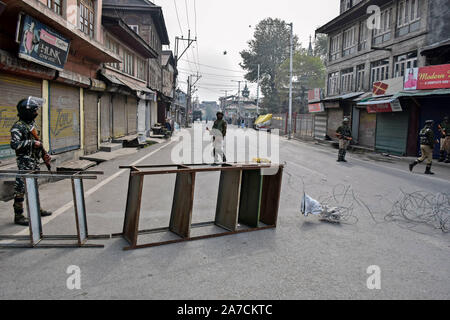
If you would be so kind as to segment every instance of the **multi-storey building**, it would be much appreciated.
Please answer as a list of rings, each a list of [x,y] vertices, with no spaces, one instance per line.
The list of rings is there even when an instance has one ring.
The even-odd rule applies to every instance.
[[[448,110],[448,95],[445,91],[415,90],[402,94],[404,79],[417,68],[432,65],[445,64],[449,62],[450,29],[449,0],[341,0],[340,14],[334,19],[317,29],[316,33],[328,35],[327,77],[326,88],[322,102],[323,109],[316,116],[316,121],[321,127],[316,137],[322,139],[326,137],[335,138],[335,131],[345,116],[351,118],[354,140],[361,145],[378,150],[405,155],[414,155],[418,154],[417,139],[417,132],[427,118],[432,118],[439,122]],[[387,108],[377,108],[377,102]],[[392,110],[391,103],[396,105]],[[382,96],[375,99],[375,95]]]

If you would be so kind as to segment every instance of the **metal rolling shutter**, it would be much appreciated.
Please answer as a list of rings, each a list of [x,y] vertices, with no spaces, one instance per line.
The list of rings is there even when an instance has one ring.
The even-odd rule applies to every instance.
[[[327,129],[327,114],[325,113],[318,113],[314,115],[314,136],[315,138],[320,140],[324,140],[326,135]]]
[[[84,139],[84,148],[86,154],[90,154],[96,152],[98,149],[98,94],[92,91],[84,90]]]
[[[406,150],[408,133],[409,113],[404,111],[405,112],[379,113],[377,114],[376,143],[376,150],[401,155],[406,155]]]
[[[128,98],[127,96],[127,134],[129,135],[136,134],[137,132],[137,99],[134,97],[129,96]]]
[[[102,142],[109,141],[112,137],[112,112],[111,95],[108,93],[104,93],[102,97],[101,96],[100,118],[100,124],[101,130],[100,128],[101,140]]]
[[[6,158],[15,156],[15,152],[10,147],[10,130],[13,125],[18,119],[16,106],[19,101],[30,96],[41,97],[42,93],[42,81],[33,79],[4,74],[0,74],[0,153],[0,158]],[[39,111],[39,115],[36,120],[36,124],[38,127],[38,131],[42,131],[42,124],[41,111]]]
[[[370,147],[374,147],[375,145],[376,122],[376,114],[370,114],[365,110],[360,110],[359,132],[358,137],[358,141],[360,145]]]
[[[81,148],[80,147],[80,90],[79,88],[57,83],[50,83],[50,151],[54,154],[60,153]]]
[[[327,135],[332,139],[337,139],[336,136],[336,131],[338,127],[342,125],[343,118],[343,110],[341,109],[328,109],[327,130]]]
[[[126,97],[122,95],[114,95],[112,99],[113,105],[113,138],[117,138],[125,136],[126,132],[127,123],[126,118]]]

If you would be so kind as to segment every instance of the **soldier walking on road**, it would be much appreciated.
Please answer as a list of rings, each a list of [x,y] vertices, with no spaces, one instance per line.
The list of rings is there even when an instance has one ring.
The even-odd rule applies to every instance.
[[[445,116],[442,123],[438,126],[438,128],[441,134],[440,145],[440,155],[439,162],[443,162],[445,160],[445,163],[450,163],[450,124],[448,116]]]
[[[20,101],[17,106],[19,120],[15,123],[11,129],[11,148],[15,150],[18,169],[22,171],[39,170],[39,162],[42,157],[49,168],[50,156],[44,151],[42,143],[34,137],[33,132],[35,124],[35,120],[38,115],[38,109],[43,105],[43,100],[39,98],[30,97]],[[25,195],[25,187],[23,178],[16,178],[15,184],[14,211],[15,214],[14,223],[19,225],[28,226],[29,220],[24,215],[24,210],[23,206]],[[41,216],[48,216],[53,213],[40,209]]]
[[[352,135],[351,130],[349,126],[349,120],[348,118],[344,118],[342,125],[336,131],[336,136],[338,137],[339,141],[339,149],[338,158],[337,162],[347,162],[345,159],[347,149],[349,144],[352,139]]]
[[[427,120],[425,123],[425,127],[421,130],[419,134],[420,142],[420,147],[422,156],[410,164],[409,168],[411,172],[416,164],[422,163],[425,159],[427,164],[425,174],[431,174],[429,175],[435,174],[431,170],[433,155],[434,144],[439,141],[435,140],[434,133],[432,128],[434,124],[434,120]]]
[[[225,154],[223,150],[223,141],[226,135],[227,128],[227,124],[225,120],[223,120],[223,113],[219,111],[216,115],[217,119],[214,123],[211,131],[210,132],[213,136],[213,148],[214,162],[218,162],[218,155],[221,155],[223,162],[226,162],[226,158]],[[209,130],[208,127],[207,130]]]

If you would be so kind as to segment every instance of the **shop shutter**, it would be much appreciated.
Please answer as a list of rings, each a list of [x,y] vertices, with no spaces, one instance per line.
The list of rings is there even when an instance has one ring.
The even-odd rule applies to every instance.
[[[341,109],[328,109],[327,130],[327,135],[332,139],[337,139],[336,136],[336,131],[338,127],[342,125],[343,118],[343,110]]]
[[[80,148],[80,90],[79,88],[57,83],[50,83],[50,149],[53,154],[56,154]]]
[[[87,90],[84,90],[84,148],[86,154],[90,154],[96,152],[98,149],[98,94],[95,92]]]
[[[101,129],[100,131],[101,137],[101,141],[104,142],[109,141],[112,137],[112,112],[111,95],[108,93],[104,93],[101,99],[100,104],[101,102],[100,111],[100,125]]]
[[[122,95],[114,95],[112,99],[113,107],[113,137],[116,138],[122,137],[126,135],[127,126],[126,115],[126,97]]]
[[[137,132],[137,99],[134,97],[128,96],[127,99],[127,134],[129,135],[136,134]]]
[[[318,113],[314,115],[314,136],[315,138],[320,140],[324,140],[326,135],[327,129],[327,114],[325,113]]]
[[[10,129],[18,119],[16,106],[19,101],[30,96],[41,97],[42,93],[42,81],[28,78],[4,74],[0,74],[0,154],[0,158],[15,157],[15,152],[10,147]],[[41,111],[40,109],[36,124],[40,133],[42,130],[42,124]]]
[[[358,141],[360,145],[373,148],[375,145],[376,123],[376,114],[370,114],[365,110],[360,110],[359,128]]]
[[[404,112],[378,113],[376,120],[377,124],[376,131],[376,151],[386,152],[399,155],[405,155],[407,142],[408,131],[409,113],[405,111]]]

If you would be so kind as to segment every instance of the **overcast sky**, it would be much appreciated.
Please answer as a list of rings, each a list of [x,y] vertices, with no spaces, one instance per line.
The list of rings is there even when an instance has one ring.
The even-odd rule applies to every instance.
[[[281,19],[294,24],[294,33],[298,35],[303,47],[307,47],[309,42],[309,35],[314,36],[315,29],[329,21],[339,14],[339,0],[279,0],[275,1],[263,0],[155,0],[154,3],[162,7],[171,43],[170,49],[175,50],[175,37],[183,35],[185,38],[190,28],[192,37],[197,36],[198,43],[193,45],[182,58],[179,64],[179,85],[185,92],[188,74],[199,72],[203,77],[197,83],[198,89],[196,93],[201,101],[217,100],[226,93],[221,90],[227,90],[229,94],[236,94],[238,90],[238,84],[231,80],[243,80],[244,73],[239,65],[241,58],[239,52],[247,48],[247,42],[253,37],[254,27],[258,22],[268,17]],[[256,96],[256,84],[249,84],[251,95]]]

